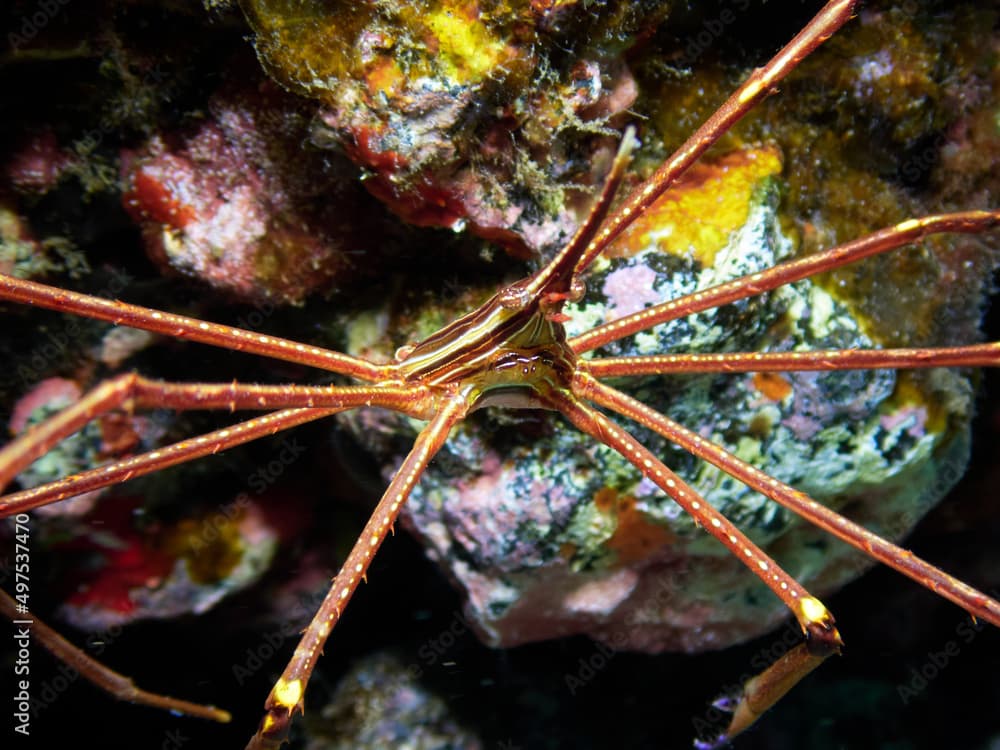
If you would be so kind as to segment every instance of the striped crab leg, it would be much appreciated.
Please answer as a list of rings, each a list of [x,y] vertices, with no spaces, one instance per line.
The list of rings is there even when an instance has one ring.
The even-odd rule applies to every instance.
[[[776,289],[781,286],[879,254],[894,250],[932,234],[949,232],[979,234],[1000,225],[1000,210],[975,210],[912,219],[822,252],[788,261],[758,272],[652,306],[602,325],[570,339],[569,344],[578,355],[642,331],[654,326]]]
[[[374,382],[384,379],[388,368],[338,352],[260,333],[112,300],[108,300],[6,275],[0,273],[0,299],[140,329],[163,335],[292,362],[346,375],[365,381]]]
[[[463,419],[469,408],[464,396],[457,395],[444,403],[418,436],[410,452],[397,471],[339,572],[335,577],[323,602],[301,639],[289,663],[267,698],[264,715],[259,729],[247,746],[247,750],[267,750],[280,747],[286,739],[294,713],[304,710],[303,700],[306,686],[327,639],[357,587],[364,578],[373,557],[394,526],[402,507],[433,457],[442,447],[452,427]]]
[[[548,401],[576,427],[619,453],[680,506],[706,531],[720,542],[767,586],[792,611],[807,639],[749,682],[733,707],[733,718],[722,736],[703,746],[707,748],[723,743],[744,730],[803,678],[830,656],[840,651],[843,644],[833,617],[820,600],[812,595],[736,527],[630,434],[582,400],[590,396],[586,389],[587,381],[576,378],[571,392],[554,391],[548,395]]]

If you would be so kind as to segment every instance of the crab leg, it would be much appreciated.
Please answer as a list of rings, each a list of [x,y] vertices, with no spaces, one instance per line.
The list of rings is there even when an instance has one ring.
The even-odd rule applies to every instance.
[[[0,517],[22,512],[208,455],[335,413],[360,406],[377,406],[419,416],[432,407],[432,400],[424,389],[413,386],[326,388],[326,397],[314,397],[325,408],[294,408],[261,416],[136,456],[0,498]],[[111,402],[116,405],[114,386],[123,379],[116,379],[96,389],[79,401],[4,447],[0,452],[1,479],[4,484],[45,450],[79,429]],[[170,385],[153,383],[156,389]],[[269,408],[258,404],[255,408]]]
[[[340,409],[289,409],[257,417],[235,425],[181,441],[153,451],[86,471],[29,489],[16,492],[0,497],[0,517],[5,517],[63,500],[90,491],[119,483],[204,456],[217,454],[221,449],[220,442],[225,442],[226,448],[246,443],[337,412]]]
[[[245,422],[52,483],[0,498],[0,516],[7,516],[186,461],[296,426],[349,408],[371,404],[406,412],[418,411],[417,403],[429,409],[429,400],[419,387],[394,386],[390,387],[306,388],[291,400],[301,402],[307,397],[327,402],[326,408],[297,408],[257,417]],[[215,386],[161,383],[130,375],[114,379],[90,392],[85,397],[0,450],[0,487],[40,454],[87,423],[94,415],[122,405],[169,405],[175,408],[214,407],[226,405],[216,401],[232,388],[232,408],[270,408],[276,404],[267,400],[272,397],[282,398],[268,386]],[[230,719],[226,711],[140,690],[128,678],[105,667],[75,647],[34,616],[19,614],[7,592],[0,591],[0,612],[15,620],[31,620],[31,633],[52,655],[76,669],[84,678],[118,698],[155,707],[224,722]],[[247,402],[256,393],[263,401]],[[191,390],[206,387],[208,394]]]
[[[231,411],[253,409],[266,410],[283,407],[321,407],[338,411],[364,405],[375,405],[400,411],[412,411],[427,398],[425,390],[413,385],[367,386],[271,386],[233,383],[225,384],[190,383],[178,384],[152,380],[131,373],[118,376],[97,386],[79,400],[0,449],[0,488],[5,486],[28,465],[42,456],[60,441],[79,430],[96,417],[117,408],[226,409]],[[223,450],[242,441],[222,430],[210,434],[222,437],[216,450]],[[100,471],[111,472],[110,465]]]
[[[588,360],[581,366],[596,378],[647,375],[655,374],[820,371],[885,368],[919,368],[1000,366],[1000,341],[966,346],[926,348],[907,348],[876,350],[858,350],[860,349],[748,353],[673,354],[607,358]]]
[[[314,367],[371,382],[383,379],[387,372],[386,366],[378,365],[334,351],[281,338],[125,303],[70,291],[47,285],[0,274],[0,298],[12,301],[140,329],[232,350],[242,351]]]
[[[574,382],[574,393],[552,390],[546,399],[580,430],[617,451],[677,503],[703,528],[723,544],[786,604],[798,621],[807,640],[747,683],[734,708],[733,718],[724,735],[715,742],[724,741],[744,730],[798,682],[831,655],[839,652],[843,644],[831,614],[822,603],[782,569],[729,521],[634,438],[602,414],[580,400],[584,395]]]
[[[603,246],[596,244],[596,237],[609,210],[630,161],[631,153],[636,144],[634,130],[630,125],[625,132],[598,199],[591,207],[586,218],[569,242],[537,273],[529,279],[522,289],[525,298],[531,298],[543,292],[550,297],[554,295],[565,298],[573,293],[573,283],[600,252]]]
[[[762,672],[746,681],[737,695],[722,695],[714,704],[733,714],[727,727],[717,736],[705,739],[696,739],[694,743],[696,750],[715,750],[727,744],[737,735],[749,727],[801,680],[833,654],[839,652],[840,642],[835,652],[815,648],[809,640],[795,646]]]
[[[602,414],[583,402],[578,396],[583,396],[583,387],[573,393],[554,391],[546,396],[554,408],[559,411],[578,429],[617,451],[679,505],[709,533],[717,539],[759,577],[794,614],[805,632],[815,637],[830,638],[829,633],[835,633],[832,619],[825,607],[700,495],[632,436]]]
[[[912,219],[825,251],[779,264],[771,268],[653,306],[595,328],[570,340],[569,344],[577,355],[666,322],[776,289],[783,285],[915,242],[930,234],[949,232],[964,233],[981,233],[1000,224],[1000,210],[960,212]]]
[[[669,188],[675,180],[686,172],[694,162],[764,98],[805,58],[821,45],[852,17],[856,0],[833,0],[826,4],[806,26],[764,66],[753,71],[748,78],[685,143],[640,186],[636,188],[603,226],[583,255],[576,271],[581,272],[625,229]]]
[[[103,665],[67,641],[31,613],[18,611],[16,603],[5,591],[0,590],[0,613],[18,624],[29,624],[31,637],[39,642],[56,658],[76,671],[85,679],[118,699],[186,715],[227,723],[232,718],[228,712],[212,706],[208,706],[149,692],[139,688],[128,678]]]
[[[247,750],[260,750],[279,747],[285,741],[294,712],[303,712],[303,698],[306,686],[326,640],[366,572],[373,557],[391,530],[406,500],[433,457],[443,445],[453,426],[463,419],[469,409],[463,396],[455,396],[444,404],[418,436],[413,447],[393,478],[331,586],[328,593],[297,647],[290,662],[270,693],[265,704],[266,712],[259,729],[247,746]]]
[[[1000,603],[909,552],[842,516],[797,490],[766,474],[720,447],[647,406],[584,373],[574,379],[574,392],[582,398],[586,398],[654,431],[698,457],[709,462],[820,528],[958,605],[975,617],[1000,627]]]

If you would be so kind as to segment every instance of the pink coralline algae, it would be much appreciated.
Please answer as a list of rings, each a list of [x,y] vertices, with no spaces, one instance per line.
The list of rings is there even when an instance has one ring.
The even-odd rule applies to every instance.
[[[659,301],[659,297],[653,288],[656,277],[655,271],[647,267],[639,266],[623,268],[609,273],[604,282],[602,292],[608,298],[609,315],[616,317],[623,317],[638,311]]]
[[[52,409],[61,409],[78,400],[81,394],[81,389],[75,382],[60,378],[51,378],[40,382],[15,405],[9,424],[10,432],[19,433],[25,430],[33,413],[38,409],[45,407]]]
[[[299,303],[313,292],[324,291],[356,274],[343,249],[377,251],[380,231],[365,224],[363,211],[356,203],[363,193],[343,182],[323,160],[303,157],[301,150],[308,135],[301,106],[266,82],[256,89],[216,96],[210,101],[207,118],[188,134],[158,133],[137,151],[123,153],[122,176],[127,188],[122,201],[133,218],[141,225],[148,255],[163,268],[198,278],[235,299],[252,303]]]
[[[527,148],[519,146],[511,131],[515,124],[513,116],[491,125],[477,146],[481,153],[463,157],[448,134],[464,118],[474,92],[469,89],[461,101],[445,95],[446,108],[438,107],[431,118],[392,117],[357,106],[327,110],[322,116],[324,123],[341,135],[351,158],[370,172],[365,187],[405,221],[417,225],[468,228],[472,233],[500,244],[515,254],[554,248],[563,244],[578,222],[575,203],[552,188],[548,196],[517,195],[530,189],[531,171],[541,173],[544,168],[531,163]],[[602,93],[582,104],[578,90],[570,89],[567,104],[582,111],[603,112],[613,106],[625,109],[635,97],[635,84],[625,68],[619,68],[621,78],[609,96]],[[587,155],[577,162],[601,166],[576,173],[578,187],[598,186],[604,166],[615,151],[614,138],[595,138]],[[565,155],[547,154],[553,163],[566,162]],[[414,128],[426,122],[427,132]],[[360,121],[365,113],[375,121]],[[598,121],[605,123],[610,115],[603,115]],[[406,132],[392,132],[405,126]]]

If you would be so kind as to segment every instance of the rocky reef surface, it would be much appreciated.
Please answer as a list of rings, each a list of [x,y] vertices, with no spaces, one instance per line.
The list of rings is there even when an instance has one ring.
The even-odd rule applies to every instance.
[[[626,123],[637,124],[641,143],[624,190],[638,182],[807,19],[801,3],[449,2],[334,4],[308,0],[247,0],[243,3],[13,2],[0,11],[6,33],[0,76],[11,114],[0,120],[0,271],[386,360],[526,272],[561,245],[587,212]],[[618,458],[545,413],[486,410],[458,429],[409,504],[403,523],[420,544],[396,536],[330,642],[313,688],[321,706],[357,656],[391,646],[432,720],[470,747],[635,747],[684,741],[713,720],[706,707],[719,688],[779,655],[787,632],[766,636],[786,615],[754,579]],[[55,668],[39,677],[38,737],[86,728],[110,747],[161,746],[178,731],[198,744],[244,742],[264,696],[418,424],[365,410],[33,515],[39,614],[77,629],[73,639],[149,686],[222,705],[247,698],[232,729],[128,718],[132,709],[84,695]],[[997,10],[980,3],[873,2],[732,133],[592,269],[586,298],[568,310],[573,333],[647,305],[925,213],[1000,205]],[[968,499],[934,512],[924,527],[924,553],[985,589],[1000,586],[993,380],[977,409],[975,373],[798,374],[644,379],[629,391],[746,459],[890,537],[903,537],[960,478],[971,450],[974,474],[958,488]],[[787,736],[856,746],[850,727],[880,717],[872,746],[989,746],[995,640],[986,630],[959,631],[960,613],[890,576],[860,586],[862,604],[833,601],[858,671],[831,678],[746,742],[770,748]],[[994,237],[942,238],[614,344],[600,354],[941,344],[977,340],[997,255]],[[0,393],[12,435],[118,371],[182,381],[321,382],[312,371],[5,304]],[[732,480],[642,432],[642,439],[811,588],[825,597],[869,565]],[[18,479],[26,487],[227,424],[231,415],[112,413],[75,436]],[[766,640],[700,660],[626,653],[716,649],[758,636]],[[839,728],[823,739],[815,733],[832,706],[842,706]],[[591,719],[609,711],[622,718],[613,737]],[[197,692],[168,678],[205,669]],[[495,647],[590,635],[500,651],[482,649],[472,634]],[[959,653],[941,667],[930,658],[953,642]],[[929,720],[937,711],[956,715],[947,732]],[[109,712],[130,729],[109,734]]]

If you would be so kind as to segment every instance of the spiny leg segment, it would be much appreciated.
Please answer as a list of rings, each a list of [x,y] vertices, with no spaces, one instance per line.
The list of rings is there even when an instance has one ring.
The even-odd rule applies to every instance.
[[[36,282],[0,274],[0,299],[131,327],[168,336],[309,366],[353,377],[367,382],[377,382],[386,379],[386,368],[339,352],[242,329],[130,304],[79,293]]]
[[[698,524],[719,541],[766,585],[770,588],[795,616],[807,639],[747,683],[732,707],[733,716],[725,732],[710,743],[701,743],[705,748],[723,743],[748,727],[798,682],[830,656],[841,651],[843,644],[833,617],[819,599],[813,596],[692,488],[667,467],[631,435],[601,413],[584,403],[581,397],[590,397],[587,386],[598,383],[579,378],[574,379],[572,392],[552,392],[548,399],[573,425],[619,453],[687,512]]]
[[[238,384],[174,384],[148,380],[132,374],[117,377],[97,387],[78,401],[5,446],[0,454],[1,479],[6,483],[22,469],[58,442],[81,428],[94,417],[133,400],[144,406],[168,405],[176,409],[215,408],[263,409],[291,405],[298,407],[254,418],[244,422],[30,489],[0,497],[0,517],[22,512],[208,455],[347,409],[373,405],[412,415],[424,415],[434,402],[428,390],[415,385],[359,386],[262,386]]]
[[[59,660],[74,669],[86,680],[118,699],[190,716],[226,723],[232,718],[228,712],[209,705],[204,705],[154,693],[139,688],[128,678],[110,669],[70,643],[30,612],[19,611],[17,603],[4,591],[0,589],[0,613],[15,623],[30,623],[30,634]]]
[[[820,371],[890,368],[979,367],[1000,365],[1000,341],[962,346],[919,348],[820,350],[778,352],[752,352],[651,355],[594,359],[586,362],[587,369],[595,378],[667,374]]]
[[[658,304],[602,325],[570,339],[569,344],[573,351],[580,354],[670,321],[773,290],[779,287],[875,255],[897,249],[932,234],[949,232],[979,234],[1000,225],[1000,210],[975,210],[911,219],[825,251],[781,263],[771,268]]]
[[[378,386],[264,386],[243,384],[169,383],[147,379],[135,374],[125,374],[101,384],[76,402],[0,449],[0,489],[28,465],[97,416],[118,408],[167,407],[178,409],[269,409],[290,405],[298,407],[275,412],[82,473],[0,498],[0,517],[6,517],[224,450],[346,409],[374,405],[421,417],[433,407],[434,400],[426,389],[414,384],[390,384]],[[224,722],[230,719],[226,711],[138,689],[130,679],[109,669],[69,643],[34,615],[18,615],[15,603],[7,593],[0,591],[0,613],[16,620],[30,619],[32,636],[57,658],[76,669],[84,678],[117,698],[185,714]]]
[[[839,637],[825,608],[786,575],[723,518],[705,509],[705,504],[636,441],[567,389],[546,393],[551,405],[564,413],[578,427],[621,452],[642,471],[660,472],[663,490],[690,509],[704,527],[749,560],[751,568],[784,597],[810,637],[794,655],[764,672],[756,686],[748,688],[735,718],[728,737],[746,725],[808,671],[839,647]],[[570,266],[574,273],[556,272],[551,264],[533,278],[550,273],[524,296],[545,301],[548,320],[558,321],[560,305],[573,291],[575,278],[692,163],[806,56],[850,18],[855,3],[848,0],[833,0],[771,62],[756,71],[694,135],[595,232],[588,225],[586,246],[579,242],[562,253],[561,269]],[[293,712],[301,708],[302,692],[322,645],[407,496],[433,454],[471,405],[453,391],[436,399],[410,391],[413,399],[402,412],[436,413],[384,497],[364,536],[337,577],[322,611],[310,627],[288,669],[269,698],[267,716],[251,747],[276,747],[280,742]],[[399,382],[402,366],[372,364],[349,356],[250,332],[129,306],[19,281],[1,279],[0,297],[204,342],[316,366],[374,383]],[[572,351],[584,352],[665,321],[725,303],[725,294],[711,298],[699,293],[643,312],[604,326],[569,342]],[[971,212],[906,222],[890,231],[886,250],[933,231],[980,231],[997,221],[997,212]],[[262,435],[275,430],[267,420],[274,419],[280,428],[328,414],[332,409],[308,408],[308,402],[296,401],[299,407],[245,422]],[[638,374],[636,368],[659,373],[671,365],[663,360],[646,362],[608,360],[600,374],[604,376]],[[738,298],[765,291],[757,274],[743,281]],[[773,277],[771,289],[794,279],[789,264],[783,264],[785,278]],[[203,454],[177,443],[178,461]],[[230,438],[218,431],[211,436],[216,447]],[[125,476],[143,468],[122,462]],[[843,363],[851,358],[844,352],[829,355]],[[847,262],[826,258],[827,269]],[[77,478],[72,491],[91,486]],[[148,455],[144,466],[163,466]],[[589,393],[598,404],[608,394]],[[975,228],[961,229],[969,216]],[[589,370],[595,374],[602,365],[594,361]],[[691,358],[685,362],[693,368],[699,365]],[[973,356],[966,347],[959,357]]]
[[[26,467],[68,436],[78,431],[95,418],[116,409],[167,408],[177,410],[207,409],[250,410],[267,410],[288,407],[319,407],[340,410],[373,404],[400,411],[407,411],[410,406],[424,398],[427,392],[418,386],[405,385],[336,387],[332,386],[264,385],[233,383],[218,384],[202,383],[173,383],[149,379],[133,373],[127,373],[103,382],[74,403],[44,422],[31,428],[22,438],[13,441],[0,450],[0,487],[4,486]],[[229,436],[223,434],[217,450],[230,448]]]
[[[747,463],[715,443],[704,438],[638,401],[584,373],[579,373],[574,381],[574,393],[652,430],[694,455],[709,462],[813,524],[963,608],[971,615],[1000,627],[1000,603],[900,547],[869,531],[809,497]]]
[[[458,394],[446,401],[417,437],[413,447],[393,478],[342,567],[334,579],[328,593],[302,638],[285,670],[268,697],[265,706],[266,712],[259,729],[247,746],[247,750],[266,750],[279,747],[285,741],[294,712],[303,712],[303,698],[306,685],[329,635],[365,574],[374,555],[393,527],[402,507],[433,457],[443,445],[453,427],[465,417],[469,408],[463,395]]]
[[[576,265],[576,274],[580,274],[639,216],[645,211],[712,146],[763,99],[808,56],[820,46],[852,17],[857,0],[830,0],[797,35],[763,66],[754,70],[743,84],[648,178],[630,193],[623,203],[617,207],[581,255]]]

